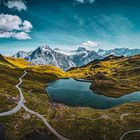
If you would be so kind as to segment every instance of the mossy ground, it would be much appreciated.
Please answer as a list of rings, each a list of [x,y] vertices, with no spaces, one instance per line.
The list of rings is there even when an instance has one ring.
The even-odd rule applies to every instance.
[[[0,79],[1,79],[0,90],[0,106],[2,106],[0,112],[12,109],[16,104],[16,103],[8,97],[18,97],[18,92],[14,86],[18,83],[18,79],[23,73],[24,68],[27,70],[27,74],[24,78],[21,87],[24,93],[26,100],[26,106],[31,109],[38,112],[43,115],[56,130],[61,134],[73,140],[118,140],[122,134],[130,130],[138,129],[140,125],[140,114],[136,114],[134,113],[139,113],[140,103],[136,103],[126,104],[107,110],[98,110],[89,108],[71,107],[59,104],[51,104],[50,100],[47,94],[44,90],[48,82],[58,79],[58,78],[67,77],[71,75],[75,76],[74,72],[70,74],[66,73],[55,67],[49,66],[42,66],[38,67],[36,66],[32,66],[28,67],[26,64],[21,66],[15,66],[11,65],[0,64]],[[39,134],[46,133],[54,139],[54,137],[48,130],[41,120],[37,119],[35,116],[28,113],[24,110],[22,108],[19,112],[12,116],[6,117],[0,117],[0,121],[6,128],[6,140],[21,140],[26,139],[26,135],[30,134],[39,133]],[[125,137],[124,140],[136,140],[140,137],[139,133],[135,133],[137,134],[132,134]],[[121,115],[128,112],[133,114],[125,117],[123,120],[119,120]],[[111,118],[102,119],[96,119],[103,115],[107,115]],[[81,72],[78,76],[83,74],[80,69],[79,72]],[[85,77],[84,74],[81,78]],[[86,78],[90,75],[88,74]],[[24,116],[28,116],[27,118]]]

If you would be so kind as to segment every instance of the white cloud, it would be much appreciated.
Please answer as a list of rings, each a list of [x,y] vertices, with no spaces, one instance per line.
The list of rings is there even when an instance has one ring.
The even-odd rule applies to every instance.
[[[89,47],[95,47],[99,45],[99,42],[88,41],[81,44],[84,46]]]
[[[76,2],[83,3],[91,3],[91,4],[96,1],[94,0],[75,0]]]
[[[13,33],[12,37],[18,39],[19,40],[23,40],[30,39],[32,38],[28,35],[30,34],[26,34],[28,33],[21,31],[23,32],[17,32]]]
[[[0,32],[0,38],[10,38],[11,37],[11,33],[13,32]]]
[[[88,40],[90,41],[85,42],[80,45],[81,46],[89,50],[94,49],[94,47],[98,47],[101,43],[99,42],[95,42]]]
[[[24,1],[20,0],[9,0],[7,3],[7,7],[11,9],[14,8],[18,10],[18,11],[27,10],[27,6],[25,5]]]
[[[26,20],[23,21],[19,18],[21,17],[15,16],[17,15],[0,14],[0,38],[12,38],[21,39],[19,40],[24,39],[30,39],[31,37],[30,38],[29,31],[30,33],[32,28],[33,28],[31,23],[30,22]]]
[[[22,23],[21,19],[17,16],[13,15],[7,15],[9,14],[3,15],[5,14],[0,14],[0,32],[1,30],[4,31],[9,31],[16,30],[20,30],[20,26]]]
[[[23,30],[27,32],[31,32],[29,31],[33,28],[31,23],[29,21],[25,20],[24,19],[23,26]]]
[[[0,32],[0,38],[14,38],[20,40],[32,39],[30,38],[32,37],[28,36],[30,35],[24,32]]]

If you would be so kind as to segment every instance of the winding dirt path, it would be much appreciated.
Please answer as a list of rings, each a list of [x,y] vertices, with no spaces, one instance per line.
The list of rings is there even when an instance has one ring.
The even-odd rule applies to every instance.
[[[131,133],[135,133],[140,132],[140,130],[131,130],[133,131],[129,131],[125,133],[121,136],[119,140],[123,140],[123,138],[127,135]]]
[[[0,117],[5,116],[9,116],[14,114],[18,112],[21,108],[25,102],[25,99],[23,95],[22,91],[19,86],[21,85],[23,80],[22,79],[25,75],[26,77],[27,72],[25,70],[24,73],[19,79],[19,83],[15,86],[17,88],[19,92],[20,100],[17,105],[16,107],[11,110],[6,112],[0,113]]]
[[[22,108],[23,108],[28,112],[31,114],[35,115],[37,118],[41,119],[50,131],[51,132],[59,139],[62,140],[69,140],[69,139],[64,137],[57,132],[48,122],[47,119],[44,118],[43,115],[39,114],[39,113],[29,109],[29,108],[24,105],[26,102],[25,98],[24,97],[23,93],[20,87],[19,87],[22,83],[23,82],[22,78],[26,76],[27,72],[28,71],[24,70],[24,74],[19,78],[19,83],[15,86],[18,90],[19,92],[20,100],[15,108],[9,111],[0,113],[0,117],[4,116],[8,116],[12,115],[16,113]]]
[[[23,108],[28,112],[31,114],[35,115],[38,119],[41,119],[50,131],[51,132],[59,139],[62,140],[71,140],[69,139],[64,137],[60,134],[48,123],[47,119],[42,116],[44,115],[39,114],[39,113],[29,109],[29,108],[25,106],[26,101],[24,97],[23,93],[20,87],[19,87],[22,83],[23,82],[22,78],[24,78],[26,76],[27,72],[28,71],[24,70],[24,74],[19,78],[19,83],[15,86],[18,90],[19,92],[20,100],[17,105],[16,107],[9,111],[0,113],[0,117],[13,115],[14,114],[18,112],[21,108]],[[125,133],[121,136],[119,140],[123,140],[123,138],[127,135],[132,133],[136,133],[140,132],[140,130],[131,130],[133,131],[129,131]],[[126,114],[122,114],[120,117],[120,121],[121,119],[123,122],[124,117],[125,117],[132,114],[133,113],[124,113]],[[102,115],[102,116],[94,120],[103,119],[109,119],[111,118],[107,115]],[[136,114],[140,114],[140,113],[134,113]]]

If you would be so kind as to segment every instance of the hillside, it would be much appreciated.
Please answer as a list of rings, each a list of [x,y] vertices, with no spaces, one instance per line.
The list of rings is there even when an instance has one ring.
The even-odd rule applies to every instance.
[[[73,140],[117,140],[126,132],[130,130],[138,129],[139,127],[140,118],[138,113],[139,113],[140,103],[125,104],[118,107],[107,110],[98,110],[89,108],[73,107],[69,107],[64,105],[58,104],[52,104],[49,98],[44,89],[50,81],[53,81],[59,78],[67,77],[71,75],[53,66],[28,66],[23,68],[23,60],[17,59],[8,58],[12,61],[7,62],[7,58],[3,57],[4,61],[0,65],[0,77],[2,84],[0,84],[0,112],[2,112],[10,110],[17,105],[18,100],[19,102],[18,96],[19,94],[15,86],[18,82],[18,78],[23,75],[23,70],[27,70],[27,75],[23,78],[23,82],[21,86],[23,92],[25,97],[26,101],[25,105],[29,108],[43,115],[49,122],[53,127],[56,130],[62,135]],[[35,139],[39,140],[44,138],[50,140],[57,140],[50,132],[41,120],[39,120],[36,116],[31,114],[27,112],[22,108],[19,112],[12,116],[0,117],[0,139],[4,138],[4,137],[8,140],[30,140]],[[139,135],[138,133],[132,134],[125,137],[124,140],[138,140]],[[85,67],[79,69],[80,77],[82,73],[81,69],[87,69],[88,66],[92,65],[90,64]],[[18,60],[18,65],[12,66],[17,62],[13,62]],[[89,79],[89,75],[84,77]],[[128,116],[124,115],[129,112]],[[26,65],[26,61],[24,64]],[[77,77],[79,76],[75,74]]]
[[[7,61],[12,65],[16,67],[23,68],[27,68],[30,63],[25,60],[21,58],[16,59],[11,57],[5,57],[6,62]]]
[[[131,93],[135,91],[139,91],[140,89],[140,83],[139,85],[140,79],[140,55],[134,55],[136,56],[127,57],[123,57],[109,56],[105,58],[102,60],[95,60],[88,64],[79,68],[74,68],[69,71],[75,78],[81,78],[93,80],[92,81],[91,89],[95,91],[99,94],[102,94],[108,96],[115,97],[119,97],[126,94]]]
[[[61,70],[53,66],[38,66],[40,67],[34,66],[30,66],[28,62],[23,59],[18,59],[7,57],[3,57],[5,56],[0,55],[0,75],[1,83],[3,83],[4,84],[0,84],[0,94],[3,98],[7,98],[7,102],[6,100],[2,100],[0,101],[1,109],[2,111],[4,106],[4,110],[8,110],[10,108],[11,102],[12,97],[17,97],[18,93],[14,87],[18,81],[18,79],[23,73],[23,69],[27,69],[30,76],[27,76],[32,79],[30,80],[35,80],[37,84],[37,80],[40,79],[42,83],[45,82],[55,80],[61,77],[65,76],[65,73]],[[3,103],[3,102],[7,103],[6,105],[4,104]],[[37,85],[38,88],[40,86],[38,85]],[[36,85],[35,87],[33,88],[36,88]],[[42,89],[43,91],[43,86]],[[14,104],[15,106],[15,103]]]
[[[11,110],[13,108],[17,105],[17,103],[19,100],[19,94],[15,86],[18,83],[18,79],[23,74],[23,71],[26,69],[28,71],[28,74],[27,77],[24,79],[24,84],[22,85],[23,90],[25,91],[25,96],[27,101],[28,101],[28,106],[30,106],[30,108],[34,108],[34,105],[36,106],[37,105],[38,107],[35,108],[39,110],[41,109],[42,114],[45,114],[43,112],[45,110],[45,112],[48,112],[48,110],[50,108],[50,105],[48,107],[49,99],[43,88],[46,86],[46,83],[53,81],[59,78],[65,76],[65,72],[53,66],[50,65],[49,66],[30,66],[29,63],[22,59],[14,59],[15,58],[5,57],[1,55],[1,58],[0,61],[0,79],[1,79],[1,83],[3,83],[3,84],[0,84],[0,112],[5,112],[5,111]],[[22,121],[20,121],[26,112],[21,110],[20,112],[15,115],[10,117],[0,117],[0,129],[2,129],[3,130],[2,128],[5,127],[7,128],[4,130],[5,131],[5,137],[9,140],[19,140],[20,139],[23,138],[23,136],[21,135],[21,130],[20,131],[16,130],[16,128],[13,128],[15,122],[17,125],[20,125],[20,123],[24,123],[24,119]],[[19,128],[24,130],[22,132],[24,133],[24,138],[26,133],[28,133],[28,131],[27,132],[23,132],[26,129],[30,127],[30,123],[34,120],[36,121],[36,119],[34,118],[31,120],[31,122],[28,122],[29,123],[29,125],[25,126],[25,128]],[[29,96],[30,93],[29,93],[32,90],[32,93],[31,94],[34,94],[32,95],[32,98]],[[34,127],[34,125],[32,126],[32,128],[29,128],[31,130],[34,131],[35,129],[33,128]],[[36,123],[36,125],[40,125],[40,128],[42,127],[42,123],[41,124]],[[0,132],[0,140],[2,136]],[[45,113],[49,115],[49,113]],[[46,106],[46,109],[44,108]],[[51,113],[51,111],[49,111]],[[18,116],[18,118],[16,118]],[[27,122],[25,121],[25,123]],[[9,126],[10,125],[10,127]]]

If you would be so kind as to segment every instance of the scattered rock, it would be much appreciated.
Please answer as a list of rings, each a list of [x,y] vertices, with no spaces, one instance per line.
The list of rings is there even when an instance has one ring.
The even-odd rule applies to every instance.
[[[24,120],[29,120],[31,117],[29,113],[25,114],[27,113],[23,114],[23,116],[22,116]]]

